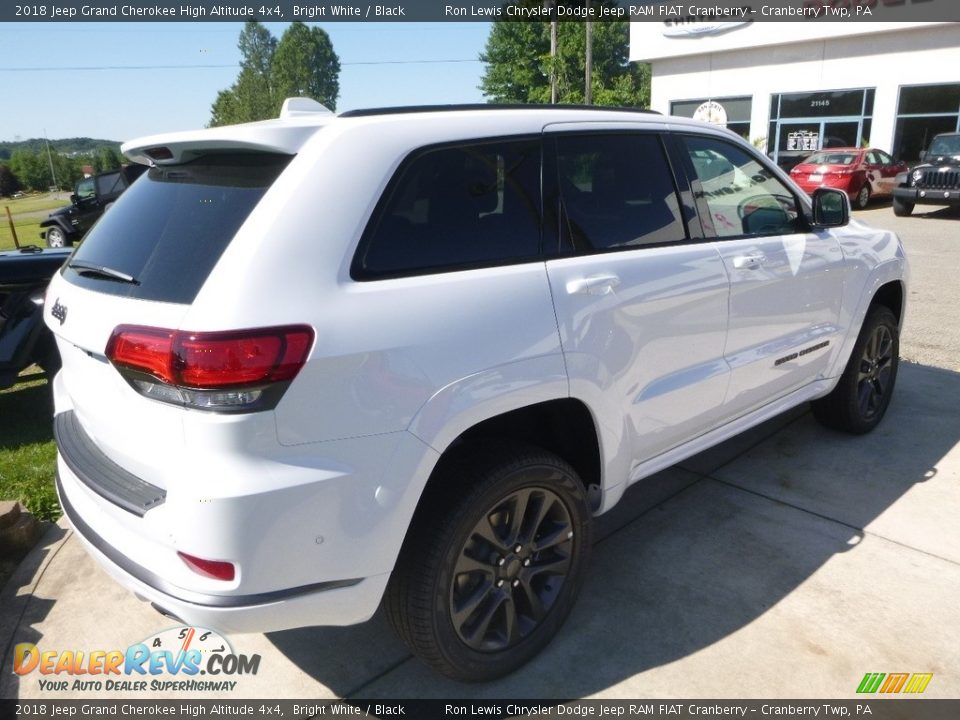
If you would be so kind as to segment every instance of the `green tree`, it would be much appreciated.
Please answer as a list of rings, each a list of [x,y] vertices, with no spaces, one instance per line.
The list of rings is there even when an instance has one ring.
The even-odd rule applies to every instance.
[[[582,22],[558,22],[556,59],[550,58],[550,22],[519,22],[503,20],[493,23],[485,48],[479,59],[487,65],[479,87],[491,101],[497,103],[549,103],[551,94],[551,67],[556,74],[558,103],[584,103],[586,27]],[[591,81],[594,104],[642,107],[649,106],[650,71],[648,65],[628,63],[629,22],[625,21],[593,22],[593,64]],[[582,0],[560,0],[560,5],[583,6]],[[541,6],[540,2],[524,0],[515,4],[526,6]],[[610,0],[594,0],[593,7],[610,4]]]
[[[339,61],[328,35],[319,28],[309,28],[301,22],[293,22],[278,42],[267,29],[255,21],[247,21],[241,34],[238,45],[242,56],[241,67],[237,80],[229,89],[220,91],[211,108],[210,127],[265,119],[276,117],[284,99],[291,96],[311,97],[333,109],[339,92]]]
[[[41,158],[38,153],[29,150],[21,149],[13,151],[9,165],[11,170],[25,188],[37,190],[44,190],[53,183],[46,158]]]
[[[20,182],[11,170],[6,164],[0,163],[0,196],[10,196],[21,188]]]
[[[340,63],[327,33],[319,27],[309,28],[301,22],[294,22],[287,29],[278,43],[271,67],[275,98],[282,100],[287,97],[310,97],[334,111],[339,93],[339,81]]]

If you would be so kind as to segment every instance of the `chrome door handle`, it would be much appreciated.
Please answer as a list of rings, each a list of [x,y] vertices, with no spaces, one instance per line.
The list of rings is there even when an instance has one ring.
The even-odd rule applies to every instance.
[[[596,275],[568,281],[566,285],[567,294],[587,294],[600,296],[610,294],[620,283],[620,279],[615,275],[604,274],[606,275]]]
[[[756,269],[762,266],[766,259],[765,255],[761,253],[739,256],[738,256],[733,259],[733,265],[735,269]]]

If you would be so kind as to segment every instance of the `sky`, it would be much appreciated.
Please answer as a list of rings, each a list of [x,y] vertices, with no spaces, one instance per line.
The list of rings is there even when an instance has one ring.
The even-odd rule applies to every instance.
[[[203,127],[209,120],[210,108],[219,90],[228,88],[238,75],[240,22],[166,23],[0,23],[0,141],[34,138],[92,137],[120,142],[145,135]],[[341,61],[339,111],[365,107],[420,104],[484,102],[484,97],[478,88],[484,65],[477,60],[489,33],[488,23],[339,23],[314,23],[326,30]],[[263,23],[278,39],[289,23]],[[227,66],[171,68],[170,66]]]

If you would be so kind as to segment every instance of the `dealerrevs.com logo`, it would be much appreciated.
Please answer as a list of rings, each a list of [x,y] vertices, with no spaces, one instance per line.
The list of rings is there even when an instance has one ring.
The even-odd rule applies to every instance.
[[[226,640],[214,631],[191,627],[181,627],[163,631],[125,649],[57,650],[42,649],[32,643],[21,643],[14,647],[14,672],[21,676],[39,675],[38,686],[41,691],[233,691],[238,681],[231,678],[246,675],[255,675],[259,669],[261,655],[237,654]]]

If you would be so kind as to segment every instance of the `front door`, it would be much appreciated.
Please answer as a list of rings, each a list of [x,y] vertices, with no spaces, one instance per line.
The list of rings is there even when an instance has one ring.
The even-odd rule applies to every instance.
[[[830,232],[807,232],[797,196],[748,150],[716,136],[682,136],[680,162],[687,163],[688,171],[698,179],[698,207],[706,236],[715,238],[731,284],[730,308],[725,357],[731,369],[730,384],[725,403],[730,417],[742,415],[809,383],[826,370],[830,347],[841,340],[838,327],[842,290],[842,251]]]

